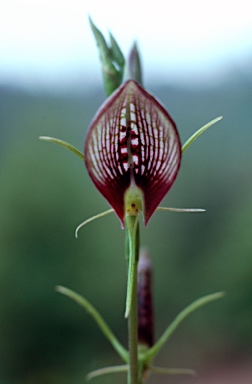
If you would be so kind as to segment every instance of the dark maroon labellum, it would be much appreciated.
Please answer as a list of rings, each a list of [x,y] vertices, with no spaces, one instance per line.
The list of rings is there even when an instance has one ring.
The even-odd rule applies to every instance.
[[[158,101],[136,82],[129,80],[114,92],[105,102],[97,113],[90,126],[85,145],[85,161],[89,174],[95,185],[101,193],[109,202],[124,225],[125,209],[125,192],[133,185],[139,188],[143,197],[142,206],[145,225],[148,221],[160,202],[171,187],[176,178],[180,166],[181,156],[181,146],[179,136],[174,122],[165,109]]]

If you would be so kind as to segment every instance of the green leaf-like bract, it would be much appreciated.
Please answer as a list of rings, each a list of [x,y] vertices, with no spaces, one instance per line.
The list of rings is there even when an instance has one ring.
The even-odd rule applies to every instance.
[[[216,292],[218,293],[211,294],[198,299],[191,304],[179,313],[174,320],[168,327],[161,337],[158,340],[149,350],[145,352],[143,356],[143,360],[148,363],[155,357],[160,350],[165,344],[173,333],[183,320],[189,316],[193,312],[199,308],[211,302],[224,297],[224,292]]]
[[[117,352],[122,359],[127,363],[128,361],[128,353],[127,351],[118,340],[108,325],[99,313],[84,297],[77,293],[65,287],[61,286],[56,287],[56,291],[70,298],[76,302],[86,310],[93,318],[104,335],[108,340]]]
[[[212,120],[208,123],[206,124],[198,130],[186,141],[182,147],[182,153],[191,145],[193,141],[205,131],[213,125],[219,121],[224,117],[220,116]]]

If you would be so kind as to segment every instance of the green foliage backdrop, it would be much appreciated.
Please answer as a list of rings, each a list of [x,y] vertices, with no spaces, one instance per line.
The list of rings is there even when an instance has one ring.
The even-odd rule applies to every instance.
[[[87,372],[105,365],[120,363],[114,353],[86,313],[72,302],[56,293],[53,287],[58,284],[67,286],[83,294],[99,309],[117,335],[126,343],[126,323],[123,318],[126,277],[124,254],[124,235],[116,216],[108,216],[82,229],[76,241],[73,231],[81,221],[108,208],[107,204],[91,184],[81,160],[56,145],[39,141],[38,135],[54,136],[66,140],[82,150],[88,124],[104,98],[102,86],[62,94],[31,92],[5,87],[0,88],[0,320],[0,383],[24,384],[22,383],[82,383]],[[224,119],[198,139],[185,153],[178,179],[162,205],[180,207],[198,207],[208,209],[205,214],[183,214],[156,212],[147,228],[142,228],[142,242],[148,246],[153,259],[154,269],[154,291],[156,315],[156,334],[160,334],[178,311],[198,297],[216,291],[224,290],[228,294],[224,300],[211,304],[192,316],[179,330],[159,358],[167,366],[184,366],[198,369],[233,359],[241,359],[251,354],[252,287],[251,283],[252,261],[252,201],[251,197],[252,177],[251,157],[252,86],[250,74],[241,76],[231,76],[221,84],[207,88],[186,88],[153,84],[147,86],[164,104],[176,122],[183,142],[197,129],[215,117],[223,115]],[[97,379],[97,383],[118,382],[116,378]]]

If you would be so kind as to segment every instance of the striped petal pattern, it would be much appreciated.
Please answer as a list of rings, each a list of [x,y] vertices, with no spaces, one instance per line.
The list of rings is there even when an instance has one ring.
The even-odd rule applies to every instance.
[[[147,225],[148,221],[160,202],[171,187],[176,178],[181,163],[181,146],[179,136],[175,124],[163,106],[143,88],[133,80],[129,80],[122,85],[106,100],[97,113],[90,125],[84,149],[86,167],[93,182],[102,195],[106,198],[117,214],[123,225],[126,212],[124,199],[126,191],[133,186],[139,189],[143,198],[142,207],[145,225]]]

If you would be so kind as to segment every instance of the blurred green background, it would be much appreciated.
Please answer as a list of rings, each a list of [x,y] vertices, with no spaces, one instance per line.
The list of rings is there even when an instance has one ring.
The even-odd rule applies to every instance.
[[[56,145],[37,140],[39,135],[58,137],[71,143],[82,151],[87,128],[91,119],[105,97],[100,83],[92,87],[65,92],[28,90],[4,86],[0,88],[0,342],[0,382],[4,384],[25,384],[82,383],[89,371],[108,365],[121,364],[119,359],[85,311],[69,300],[55,292],[54,285],[61,284],[83,294],[102,314],[123,343],[127,344],[127,325],[123,317],[126,279],[126,268],[124,256],[124,234],[116,217],[111,215],[92,223],[80,231],[79,239],[74,238],[75,227],[83,220],[109,208],[107,203],[94,188],[81,161],[71,153]],[[191,367],[200,371],[222,363],[238,362],[252,356],[252,196],[252,169],[251,162],[252,126],[252,74],[233,70],[221,83],[210,86],[187,87],[165,84],[146,84],[147,89],[160,99],[176,122],[183,142],[196,130],[215,117],[223,115],[224,119],[205,133],[185,152],[179,177],[171,190],[162,203],[163,206],[207,208],[205,214],[183,214],[156,212],[147,228],[141,227],[141,242],[148,247],[153,260],[156,336],[160,335],[167,325],[181,309],[200,296],[222,290],[226,292],[225,299],[208,305],[192,315],[179,329],[157,358],[157,365]],[[123,376],[96,378],[97,383],[110,383],[127,382]],[[175,379],[164,378],[158,382],[193,382],[190,378]],[[154,376],[149,383],[157,382]]]

